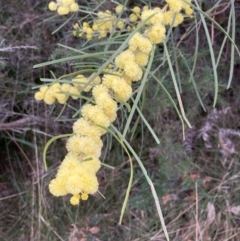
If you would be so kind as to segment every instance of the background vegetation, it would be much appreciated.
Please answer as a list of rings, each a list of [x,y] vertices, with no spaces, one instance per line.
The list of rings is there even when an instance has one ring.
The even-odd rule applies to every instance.
[[[50,137],[71,131],[71,122],[67,120],[75,112],[70,107],[65,110],[59,120],[55,120],[61,110],[57,105],[53,108],[33,100],[34,91],[32,87],[41,84],[40,77],[50,77],[50,70],[59,75],[71,72],[71,67],[69,63],[36,69],[31,68],[35,64],[64,57],[70,54],[66,49],[58,47],[59,43],[79,49],[85,42],[70,35],[70,31],[74,22],[74,18],[56,33],[52,34],[67,18],[63,17],[56,17],[52,19],[53,13],[47,11],[47,1],[2,0],[0,4],[0,189],[0,240],[65,240],[74,241],[97,240],[151,240],[158,241],[165,240],[149,187],[137,163],[134,160],[134,180],[126,213],[121,226],[117,225],[130,173],[128,159],[118,143],[114,141],[110,151],[106,149],[103,154],[105,161],[115,167],[114,171],[102,168],[99,175],[100,189],[107,199],[97,195],[78,207],[70,206],[68,199],[54,197],[49,194],[48,183],[55,174],[58,166],[65,154],[65,139],[56,141],[48,151],[49,171],[44,171],[42,153],[45,144]],[[161,205],[167,229],[171,240],[178,241],[239,240],[240,234],[239,150],[240,144],[240,113],[239,82],[240,60],[236,50],[234,60],[231,55],[231,44],[228,40],[223,49],[217,69],[219,80],[219,90],[216,108],[213,108],[214,90],[213,67],[210,58],[208,43],[200,16],[196,15],[199,22],[198,31],[188,31],[194,22],[190,20],[174,30],[169,46],[171,53],[176,49],[176,55],[172,62],[176,74],[181,81],[182,92],[181,94],[187,117],[193,128],[185,130],[186,138],[183,142],[181,123],[171,103],[164,92],[152,78],[148,83],[141,101],[142,111],[161,141],[160,145],[156,145],[148,130],[139,118],[135,115],[127,137],[143,162],[155,186]],[[231,1],[222,1],[199,1],[202,10],[214,19],[227,31]],[[152,70],[175,100],[175,92],[167,64],[159,69],[159,60],[163,51],[161,45],[157,51]],[[220,51],[225,35],[208,20],[207,25],[212,41],[212,48],[216,57]],[[189,81],[190,74],[187,67],[193,64],[196,47],[198,47],[194,78],[206,111],[204,111],[197,97],[193,83]],[[86,6],[85,1],[77,1],[88,9],[98,8],[101,4],[101,9],[111,9],[114,5],[109,1],[92,1]],[[236,46],[240,46],[240,4],[235,1],[235,20]],[[125,121],[124,112],[118,119],[119,130],[123,129]],[[158,1],[139,1],[139,5],[148,4],[157,5]],[[233,75],[231,87],[226,89],[231,70]],[[129,1],[128,6],[132,8],[134,1]],[[232,62],[233,69],[229,70]]]

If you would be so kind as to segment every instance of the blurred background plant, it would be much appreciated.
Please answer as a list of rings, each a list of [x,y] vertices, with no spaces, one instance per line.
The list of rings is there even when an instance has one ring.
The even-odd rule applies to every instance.
[[[34,92],[33,87],[41,84],[40,78],[51,78],[50,70],[58,76],[70,73],[73,67],[69,62],[33,69],[32,65],[73,55],[68,49],[57,45],[58,43],[80,50],[87,45],[85,40],[73,37],[71,32],[74,24],[78,19],[76,14],[71,18],[58,16],[47,10],[48,2],[42,1],[9,1],[3,0],[0,4],[0,87],[1,94],[0,135],[0,234],[1,240],[161,240],[165,240],[162,228],[158,219],[149,187],[137,163],[134,160],[134,180],[126,213],[121,226],[117,225],[130,171],[128,159],[117,142],[113,139],[111,151],[105,150],[103,154],[105,161],[115,167],[114,171],[106,169],[101,170],[99,175],[100,189],[107,199],[97,195],[78,207],[71,207],[66,198],[54,198],[49,194],[48,185],[65,153],[65,140],[59,140],[52,145],[47,154],[49,169],[47,173],[43,168],[42,151],[48,139],[59,134],[71,132],[71,117],[74,113],[75,103],[69,103],[72,108],[66,108],[58,120],[54,121],[61,111],[59,106],[49,107],[42,103],[36,103],[33,98]],[[239,234],[240,197],[239,192],[239,110],[239,55],[234,50],[234,59],[231,52],[231,43],[227,40],[225,46],[221,45],[226,35],[209,21],[205,21],[213,44],[209,46],[201,17],[196,13],[196,23],[193,18],[172,31],[168,47],[173,68],[182,89],[181,96],[187,117],[193,128],[185,128],[186,138],[183,142],[181,123],[169,99],[159,84],[153,78],[148,81],[139,105],[143,114],[161,141],[160,145],[155,144],[153,139],[140,117],[135,114],[127,134],[128,138],[144,164],[150,177],[153,181],[161,204],[167,229],[171,240],[238,240]],[[239,47],[240,32],[239,28],[240,4],[235,2],[235,17],[230,18],[231,1],[199,1],[200,7],[227,31],[228,27],[231,36],[231,26],[235,24],[236,45]],[[161,59],[165,50],[159,45],[152,67],[152,71],[176,101],[174,88],[168,65],[161,65]],[[113,11],[116,5],[110,1],[77,1],[87,12],[96,9]],[[216,58],[222,50],[217,69],[219,88],[217,103],[213,109],[215,85],[213,68],[209,52],[211,47]],[[124,127],[126,113],[124,109],[117,122],[120,129]],[[140,1],[139,6],[147,5],[158,6],[160,1]],[[196,60],[194,74],[195,86],[189,81],[194,60]],[[97,51],[103,47],[96,45],[88,49],[89,52]],[[226,88],[230,74],[234,74],[230,88]],[[204,104],[205,112],[196,94],[196,88]],[[134,7],[134,1],[128,1],[128,8]]]

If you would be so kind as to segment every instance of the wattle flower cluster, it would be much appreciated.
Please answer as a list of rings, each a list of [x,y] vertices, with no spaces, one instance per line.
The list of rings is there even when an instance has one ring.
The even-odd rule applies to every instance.
[[[79,6],[78,5],[75,1],[76,0],[57,0],[57,2],[51,1],[48,5],[49,10],[54,11],[58,11],[56,12],[60,15],[66,15],[71,12],[77,12],[79,10]]]
[[[90,77],[88,78],[87,78],[82,75],[79,75],[72,79],[71,84],[67,83],[59,84],[61,83],[55,83],[49,86],[44,86],[40,88],[38,92],[36,92],[34,98],[38,101],[39,101],[43,100],[46,104],[51,105],[55,103],[56,100],[57,102],[61,104],[65,104],[69,98],[70,97],[71,97],[75,100],[79,98],[80,98],[80,94],[82,91],[85,92],[89,92],[95,84],[99,84],[101,80],[99,77],[95,78],[92,83],[88,83],[91,81],[89,81]]]
[[[73,205],[79,204],[80,200],[87,200],[89,195],[97,192],[99,185],[96,175],[101,166],[100,158],[103,145],[101,136],[105,134],[110,126],[117,118],[118,102],[123,103],[128,101],[132,95],[132,83],[141,80],[143,73],[143,68],[148,64],[150,52],[154,50],[156,44],[162,43],[166,37],[166,26],[172,24],[176,26],[182,22],[184,17],[181,12],[183,9],[188,17],[192,14],[187,3],[180,0],[166,0],[166,5],[163,9],[159,8],[150,9],[146,6],[141,9],[138,7],[133,7],[129,22],[144,22],[145,27],[143,33],[138,32],[134,34],[128,43],[128,48],[119,54],[103,73],[100,77],[96,77],[93,81],[91,76],[88,78],[82,75],[78,75],[68,84],[62,84],[56,83],[49,86],[42,87],[35,95],[35,100],[43,100],[48,104],[53,104],[56,100],[62,104],[66,103],[69,96],[76,99],[81,97],[81,92],[87,92],[91,91],[92,97],[92,101],[83,105],[81,109],[81,117],[74,122],[72,135],[68,139],[66,143],[66,148],[68,152],[60,166],[55,178],[50,182],[49,187],[50,192],[55,196],[63,196],[71,193],[70,203]],[[121,26],[117,25],[119,29],[126,25],[121,19],[117,19],[110,11],[98,12],[98,17],[91,26],[85,21],[80,29],[79,24],[74,25],[75,36],[81,36],[85,35],[87,39],[91,39],[97,31],[99,38],[105,37],[110,30],[112,32],[117,20]],[[117,14],[121,14],[124,10],[122,5],[118,5],[115,10]],[[68,0],[57,0],[62,3]]]
[[[108,33],[115,31],[120,31],[124,28],[124,31],[130,31],[134,30],[141,21],[145,21],[146,25],[152,26],[148,30],[150,38],[154,39],[153,44],[161,43],[163,40],[166,32],[165,27],[170,25],[176,27],[183,22],[185,17],[192,17],[193,10],[190,6],[191,0],[165,0],[166,4],[163,8],[156,7],[152,9],[149,9],[148,6],[140,7],[136,6],[130,10],[131,13],[127,13],[129,16],[126,18],[119,17],[119,14],[122,14],[123,11],[128,11],[127,9],[124,9],[123,5],[117,5],[115,9],[115,13],[113,13],[108,10],[104,12],[98,12],[98,18],[91,24],[84,21],[80,27],[77,22],[73,27],[73,35],[77,37],[85,38],[89,40],[96,36],[100,39],[106,37]]]

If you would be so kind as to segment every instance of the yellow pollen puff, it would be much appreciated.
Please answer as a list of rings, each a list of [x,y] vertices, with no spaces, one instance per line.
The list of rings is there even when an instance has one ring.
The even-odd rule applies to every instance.
[[[89,92],[91,90],[92,86],[92,84],[90,84],[88,78],[87,78],[82,75],[77,75],[76,78],[72,79],[73,85],[80,91]]]
[[[82,193],[81,198],[81,199],[85,201],[86,200],[88,200],[89,196],[88,194],[84,193]]]
[[[74,29],[79,29],[79,24],[77,23],[76,22],[73,26]]]
[[[148,59],[149,55],[143,52],[137,50],[134,54],[135,54],[135,61],[138,65],[143,66],[143,67],[147,65],[148,61]]]
[[[98,85],[97,85],[93,88],[92,93],[93,97],[96,99],[98,95],[105,93],[103,94],[108,94],[108,90],[109,91],[107,87],[105,85],[101,84],[100,84]]]
[[[132,38],[130,39],[129,44],[129,49],[132,51],[136,51],[138,49],[142,52],[148,54],[151,52],[152,48],[152,44],[150,40],[139,33],[135,33],[137,34],[134,34]]]
[[[166,31],[165,27],[161,24],[156,24],[152,26],[150,30],[148,30],[146,34],[147,34],[147,37],[151,40],[153,44],[157,44],[161,43],[165,40],[166,36]]]
[[[169,7],[170,11],[172,11],[178,13],[180,12],[183,6],[182,4],[182,0],[165,0]]]
[[[163,13],[158,9],[151,9],[147,10],[144,10],[141,15],[141,20],[143,21],[147,21],[146,24],[149,25],[153,25],[157,23],[161,23],[163,19]]]
[[[57,179],[55,178],[54,180],[53,178],[49,184],[49,190],[51,194],[58,197],[59,196],[63,196],[68,194],[68,192],[65,187],[65,180],[59,179],[61,178]]]
[[[118,15],[121,11],[122,13],[123,7],[123,5],[118,5],[117,7],[116,5],[115,11]]]
[[[97,157],[93,156],[86,156],[80,163],[81,170],[82,169],[87,173],[96,174],[99,170],[101,166],[101,162],[100,161]]]
[[[105,115],[103,111],[99,106],[95,105],[95,106],[90,104],[86,104],[82,107],[81,111],[83,118],[92,122],[95,124],[101,125],[101,126],[105,127],[109,127],[111,123],[107,116]]]
[[[128,77],[134,81],[137,81],[141,79],[143,74],[142,70],[138,64],[134,62],[129,62],[125,65],[124,70],[124,71],[127,77]]]
[[[75,86],[71,86],[69,90],[69,95],[75,100],[79,98],[80,96],[80,92]]]
[[[124,79],[122,78],[116,78],[112,85],[112,88],[114,92],[115,98],[116,98],[121,101],[126,102],[129,100],[132,94],[132,87],[126,83]]]
[[[72,3],[70,6],[70,12],[77,12],[79,9],[79,7],[77,3]]]
[[[75,174],[74,174],[70,176],[69,176],[66,181],[65,187],[66,187],[67,192],[74,195],[75,194],[79,194],[82,190],[83,186],[81,181],[82,181],[80,176]]]
[[[67,148],[68,152],[72,152],[78,154],[78,155],[82,154],[87,156],[88,155],[93,156],[100,157],[101,153],[102,143],[101,139],[97,137],[92,137],[75,135],[68,139],[66,145],[66,150]]]
[[[58,14],[61,15],[67,15],[70,11],[69,7],[61,6],[59,6],[57,10]]]
[[[183,15],[181,13],[177,13],[174,20],[173,27],[176,27],[182,23],[184,19]]]
[[[81,136],[98,137],[100,137],[102,134],[101,129],[98,127],[93,125],[88,121],[82,118],[79,118],[78,120],[74,122],[73,127],[73,133],[77,134]]]
[[[56,11],[57,9],[57,4],[55,2],[51,1],[48,5],[49,10],[52,11]]]
[[[135,22],[139,19],[138,18],[137,14],[133,13],[131,14],[130,14],[129,18],[130,22]]]
[[[124,22],[121,20],[120,19],[117,23],[117,26],[120,30],[124,28]]]
[[[80,194],[77,194],[73,195],[70,199],[70,203],[73,205],[78,205],[80,201]]]
[[[142,11],[141,10],[140,7],[136,6],[131,10],[135,13],[138,14]]]
[[[134,53],[130,50],[126,50],[124,51],[118,55],[115,59],[115,63],[117,67],[123,69],[126,63],[127,62],[134,61],[134,57],[135,59]]]

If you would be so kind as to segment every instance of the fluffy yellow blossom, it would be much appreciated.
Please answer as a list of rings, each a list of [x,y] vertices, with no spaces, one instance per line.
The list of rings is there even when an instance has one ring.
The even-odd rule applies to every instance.
[[[153,25],[157,23],[161,23],[163,19],[163,14],[157,7],[156,9],[152,9],[144,10],[141,15],[141,20],[143,21],[147,21],[146,24],[149,25]]]
[[[116,98],[124,102],[125,102],[130,98],[132,94],[132,90],[131,86],[127,84],[123,78],[117,77],[119,78],[114,79],[114,81],[112,83],[111,88],[113,91]]]
[[[121,5],[117,5],[115,9],[115,11],[118,15],[121,11],[122,13],[123,7],[123,5],[119,4]]]
[[[80,194],[77,194],[73,195],[70,199],[70,203],[73,205],[78,205],[80,201]]]
[[[77,75],[73,80],[72,78],[73,85],[80,91],[89,92],[91,90],[92,86],[92,84],[90,84],[88,78],[84,77],[86,76],[81,75]]]
[[[162,24],[165,25],[171,25],[173,22],[174,12],[170,11],[167,11],[163,13],[163,19]]]
[[[109,122],[113,122],[116,118],[117,116],[116,111],[117,113],[117,104],[111,97],[108,93],[104,93],[97,95],[95,98],[96,104],[102,109],[104,113],[108,118],[111,121]]]
[[[111,74],[113,75],[109,74],[105,74],[102,79],[103,79],[102,84],[108,88],[111,88],[113,82],[117,77],[118,79],[118,76]]]
[[[139,19],[138,18],[137,14],[133,13],[131,14],[130,14],[129,18],[130,22],[135,22]]]
[[[80,176],[82,187],[82,192],[88,194],[93,194],[97,192],[98,190],[98,185],[99,185],[96,175],[87,174]]]
[[[170,11],[178,13],[182,10],[183,4],[182,5],[182,0],[165,0],[169,7]]]
[[[124,28],[124,22],[121,20],[120,19],[117,23],[117,26],[120,30]]]
[[[181,13],[177,13],[176,15],[173,23],[173,27],[176,27],[182,23],[184,19],[183,15]]]
[[[81,198],[83,201],[88,200],[89,197],[88,194],[84,193],[82,193]]]
[[[56,93],[55,96],[56,100],[57,98],[58,103],[63,104],[65,104],[67,101],[69,97],[69,95],[64,93]]]
[[[49,190],[51,194],[58,197],[59,196],[63,196],[68,194],[68,192],[65,187],[65,180],[63,180],[60,178],[56,179],[52,179],[50,183],[49,184]]]
[[[153,44],[157,44],[161,43],[165,40],[166,36],[166,28],[161,24],[157,24],[153,25],[150,29],[151,30],[148,30],[146,34],[147,34],[147,37],[151,40]]]
[[[65,185],[65,189],[66,187],[67,192],[74,195],[75,194],[79,194],[83,189],[82,179],[81,176],[74,174],[70,176],[69,176],[66,181]]]
[[[129,62],[125,65],[124,69],[124,73],[127,74],[125,75],[134,81],[137,81],[141,79],[143,74],[143,72],[141,68],[137,63],[133,62]]]
[[[123,69],[127,61],[128,62],[134,61],[135,56],[134,55],[132,51],[130,50],[126,50],[124,51],[117,56],[116,55],[115,62],[116,66],[119,68]]]
[[[80,92],[76,87],[72,86],[71,86],[69,90],[69,95],[75,100],[79,98],[80,96]]]
[[[193,9],[190,7],[186,7],[185,10],[185,14],[190,17],[191,17],[193,13]]]
[[[69,8],[70,8],[70,12],[77,12],[79,9],[79,7],[77,3],[72,3]]]
[[[136,50],[134,53],[135,57],[135,61],[138,65],[143,66],[143,67],[147,65],[148,61],[148,59],[149,55],[143,52]]]
[[[35,93],[34,98],[38,101],[44,100],[43,99],[45,94],[48,89],[48,86],[44,86],[40,88],[39,91]]]
[[[101,153],[102,143],[101,139],[96,137],[94,138],[92,137],[75,135],[68,139],[66,144],[66,148],[68,151],[69,152],[74,152],[77,154],[82,154],[86,156],[91,155],[89,156],[93,156],[100,157]]]
[[[57,10],[58,14],[61,15],[67,15],[70,11],[71,10],[67,7],[63,6],[59,6]]]
[[[86,104],[82,107],[81,111],[83,118],[92,122],[92,123],[100,125],[104,127],[109,127],[111,123],[107,116],[105,115],[103,111],[99,106],[95,105],[95,106],[90,104]]]
[[[107,87],[105,86],[107,85],[100,84],[98,85],[96,85],[92,90],[92,94],[95,99],[98,95],[105,93],[103,94],[108,94],[108,90],[109,91]]]
[[[78,154],[73,152],[69,152],[65,157],[62,162],[59,168],[59,172],[61,170],[65,170],[70,173],[74,171],[74,170],[80,166],[80,158]],[[57,175],[58,177],[58,174]]]
[[[86,173],[96,174],[99,170],[101,166],[101,162],[100,161],[97,157],[93,156],[87,156],[80,162],[80,166],[85,172],[86,170]]]
[[[83,136],[95,137],[99,137],[103,134],[100,128],[96,126],[95,126],[88,121],[82,118],[79,118],[78,120],[74,122],[73,127],[73,133]]]
[[[140,7],[136,6],[131,10],[135,13],[138,14],[142,11],[141,10]]]
[[[135,33],[131,39],[130,40],[128,44],[129,44],[129,49],[132,51],[134,51],[139,48],[140,50],[141,51],[147,54],[149,54],[152,49],[152,45],[148,38],[145,37],[139,33]]]
[[[51,1],[48,5],[49,10],[52,11],[56,11],[58,6],[57,5],[55,2]]]

